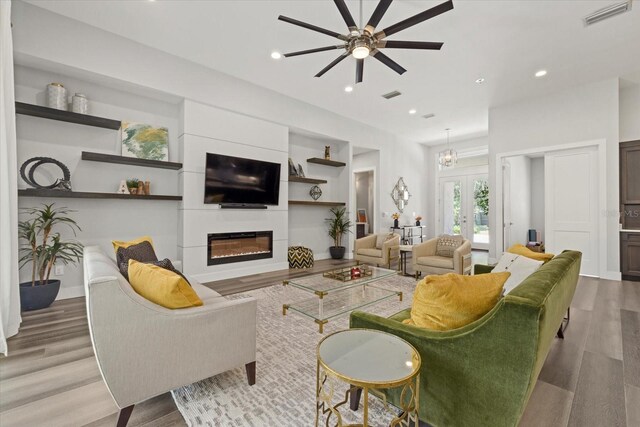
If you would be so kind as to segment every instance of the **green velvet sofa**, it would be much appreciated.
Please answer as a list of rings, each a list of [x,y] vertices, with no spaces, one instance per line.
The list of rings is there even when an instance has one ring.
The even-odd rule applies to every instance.
[[[410,342],[420,353],[422,362],[420,377],[420,420],[434,427],[457,426],[517,426],[522,415],[549,350],[573,298],[578,279],[582,253],[575,251],[565,251],[542,266],[507,295],[503,297],[493,309],[480,319],[462,328],[443,332],[433,331],[400,323],[411,315],[409,308],[388,318],[380,317],[373,314],[355,311],[350,315],[351,328],[367,328],[389,332]],[[386,391],[390,403],[398,406],[399,390]],[[492,267],[476,268],[476,274],[490,271]]]

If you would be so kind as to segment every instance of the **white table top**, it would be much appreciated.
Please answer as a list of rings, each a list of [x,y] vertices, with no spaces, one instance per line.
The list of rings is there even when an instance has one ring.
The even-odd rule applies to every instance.
[[[321,341],[318,347],[318,358],[325,366],[343,379],[374,385],[387,384],[404,380],[414,375],[420,367],[420,357],[414,348],[404,340],[396,336],[380,331],[364,329],[350,329],[333,333]]]
[[[412,252],[413,248],[413,245],[399,245],[399,247],[400,251],[407,252]]]

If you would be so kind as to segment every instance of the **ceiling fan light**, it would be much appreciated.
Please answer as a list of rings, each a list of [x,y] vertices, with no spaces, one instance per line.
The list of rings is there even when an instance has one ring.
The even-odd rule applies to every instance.
[[[354,48],[352,52],[352,56],[357,59],[363,59],[369,56],[370,52],[369,48],[365,46],[359,46]]]

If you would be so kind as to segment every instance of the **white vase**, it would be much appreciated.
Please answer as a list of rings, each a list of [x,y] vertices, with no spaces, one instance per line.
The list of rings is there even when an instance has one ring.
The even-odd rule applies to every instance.
[[[67,91],[61,83],[50,83],[47,87],[47,107],[62,110],[67,110]]]
[[[83,114],[88,114],[88,101],[84,94],[76,93],[72,98],[72,111],[76,113]]]

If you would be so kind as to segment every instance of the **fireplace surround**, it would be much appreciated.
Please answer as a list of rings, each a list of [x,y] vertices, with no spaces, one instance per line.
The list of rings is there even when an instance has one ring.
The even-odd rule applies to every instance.
[[[231,263],[261,259],[273,257],[273,231],[252,231],[250,232],[242,232],[220,233],[208,234],[207,255],[207,265],[214,265]]]

